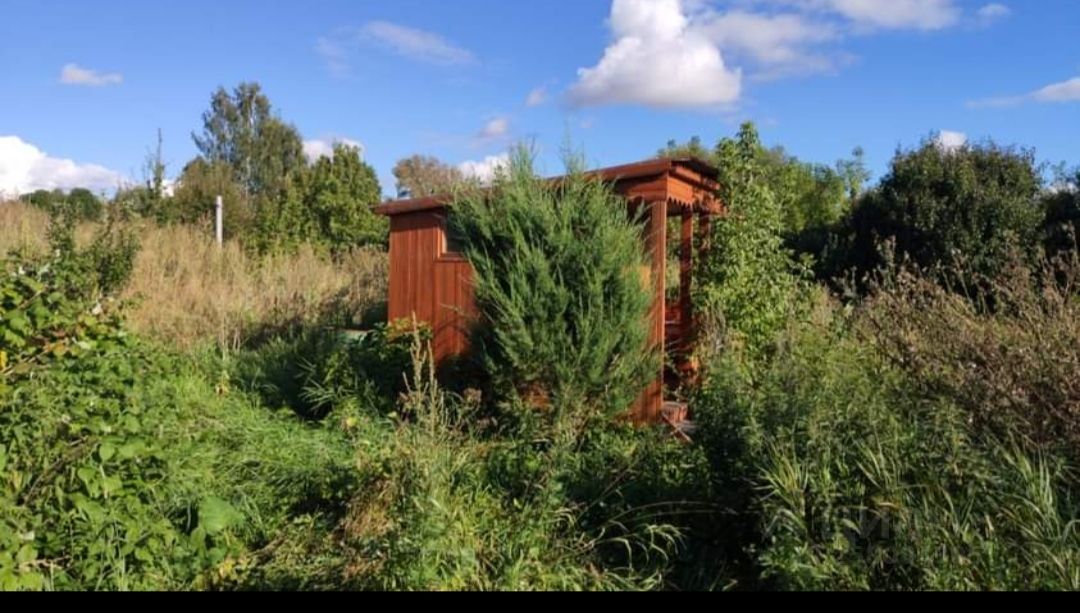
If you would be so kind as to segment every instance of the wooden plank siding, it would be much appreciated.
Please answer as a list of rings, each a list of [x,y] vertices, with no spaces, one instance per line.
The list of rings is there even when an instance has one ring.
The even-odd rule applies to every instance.
[[[458,255],[445,253],[445,216],[436,211],[420,211],[391,217],[388,315],[390,320],[415,318],[430,325],[433,333],[432,349],[434,359],[439,363],[467,349],[469,327],[476,311],[472,291],[472,269],[466,260]]]

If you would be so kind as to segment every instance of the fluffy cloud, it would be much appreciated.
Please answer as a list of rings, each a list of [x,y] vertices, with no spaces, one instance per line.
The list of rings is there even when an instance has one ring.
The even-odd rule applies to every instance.
[[[40,189],[70,189],[76,187],[84,187],[94,191],[111,190],[126,182],[123,175],[99,165],[78,163],[73,160],[51,157],[33,145],[16,136],[0,136],[0,194],[12,196]]]
[[[333,139],[317,139],[307,140],[303,142],[303,151],[308,160],[313,162],[322,157],[333,157],[333,150],[335,145],[341,144],[358,149],[362,158],[364,151],[364,146],[360,142],[344,138],[337,138]]]
[[[1030,93],[1016,96],[998,97],[968,102],[968,106],[972,108],[991,107],[1004,107],[1017,106],[1029,102],[1049,104],[1054,103],[1080,102],[1080,76],[1065,81],[1051,84]]]
[[[118,73],[102,73],[95,70],[83,68],[73,63],[69,63],[62,67],[59,82],[63,84],[97,87],[119,84],[123,82],[123,76]]]
[[[510,123],[508,118],[499,116],[494,118],[487,122],[477,135],[477,140],[481,142],[489,142],[497,140],[507,135],[510,129]]]
[[[834,72],[856,58],[839,47],[848,37],[869,35],[885,30],[939,30],[974,21],[983,25],[1006,16],[1010,9],[999,3],[988,4],[966,16],[956,0],[710,0],[613,0],[609,23],[614,38],[595,67],[578,69],[578,79],[569,92],[569,100],[578,106],[627,103],[656,107],[723,107],[739,100],[744,77],[755,80]]]
[[[476,58],[473,53],[450,42],[438,34],[385,21],[371,21],[359,28],[351,27],[341,28],[331,35],[316,40],[316,51],[323,57],[332,73],[338,76],[345,76],[349,70],[349,56],[361,45],[374,45],[415,61],[443,66],[475,64]]]
[[[741,93],[741,71],[728,69],[719,48],[690,18],[681,0],[613,0],[609,23],[615,40],[606,50],[596,67],[578,69],[578,82],[569,91],[571,101],[577,105],[638,104],[654,107],[698,107],[726,105],[735,102]]]
[[[941,130],[937,135],[934,142],[942,149],[946,151],[955,151],[965,146],[969,140],[965,133],[945,130]]]
[[[761,76],[780,76],[830,71],[843,60],[842,56],[822,53],[814,50],[812,46],[839,39],[839,30],[835,25],[811,19],[799,14],[774,14],[754,13],[741,10],[733,10],[726,13],[707,13],[700,18],[701,30],[722,49],[738,58],[752,61],[762,68]]]
[[[468,178],[473,178],[478,180],[484,184],[490,183],[494,178],[497,170],[506,168],[509,162],[509,158],[508,154],[501,154],[499,155],[489,156],[480,161],[466,161],[459,164],[457,168],[462,174]]]
[[[533,107],[541,105],[545,103],[547,99],[547,92],[545,87],[539,87],[532,90],[528,95],[526,99],[526,106]]]

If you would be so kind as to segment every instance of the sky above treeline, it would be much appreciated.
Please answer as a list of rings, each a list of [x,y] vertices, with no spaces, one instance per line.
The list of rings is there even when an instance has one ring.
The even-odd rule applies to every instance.
[[[143,178],[143,164],[161,129],[169,172],[173,177],[197,153],[192,140],[214,89],[259,81],[280,116],[300,129],[309,156],[321,155],[337,140],[358,144],[378,173],[385,195],[394,194],[391,170],[398,159],[417,153],[432,155],[481,177],[491,172],[515,141],[534,142],[544,174],[558,174],[564,144],[583,151],[593,167],[651,158],[667,141],[700,136],[707,145],[735,131],[742,120],[756,122],[767,145],[781,145],[802,159],[830,164],[861,145],[875,177],[880,177],[896,149],[936,137],[949,144],[987,139],[1034,148],[1039,161],[1080,163],[1080,0],[357,0],[132,2],[125,0],[0,0],[0,192],[83,186],[103,192]]]

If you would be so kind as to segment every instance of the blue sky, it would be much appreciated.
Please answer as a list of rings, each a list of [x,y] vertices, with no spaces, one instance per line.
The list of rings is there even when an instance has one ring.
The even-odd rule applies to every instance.
[[[142,176],[141,165],[161,128],[166,156],[173,174],[196,153],[191,138],[214,89],[252,79],[261,83],[281,117],[297,126],[314,154],[334,139],[360,142],[388,194],[393,193],[392,166],[397,159],[415,153],[430,154],[481,173],[516,139],[533,139],[540,150],[542,171],[559,172],[558,150],[567,137],[597,166],[650,158],[667,140],[699,135],[709,144],[747,119],[757,122],[767,144],[781,144],[802,159],[831,163],[861,145],[877,178],[898,146],[911,146],[938,130],[950,140],[987,138],[1034,147],[1040,160],[1080,162],[1080,0],[380,0],[131,2],[127,0],[0,0],[0,191],[86,184],[98,189]]]

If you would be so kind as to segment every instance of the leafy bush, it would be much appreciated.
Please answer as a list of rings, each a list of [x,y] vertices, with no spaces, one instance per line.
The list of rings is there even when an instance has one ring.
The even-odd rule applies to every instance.
[[[301,358],[301,388],[300,397],[307,409],[306,416],[319,418],[336,405],[345,402],[358,402],[358,408],[385,414],[393,409],[399,396],[405,389],[407,372],[410,364],[414,330],[411,322],[402,320],[391,324],[378,324],[371,329],[348,337],[323,338],[320,343],[329,343],[329,347],[314,352],[315,359]],[[422,326],[417,332],[425,340],[430,339],[430,330]]]
[[[935,287],[929,295],[898,290],[846,316],[827,302],[818,302],[809,319],[792,323],[769,362],[749,361],[734,350],[717,360],[694,407],[702,430],[697,438],[711,456],[717,504],[728,511],[719,536],[729,559],[743,558],[742,577],[747,586],[786,589],[1076,589],[1079,536],[1075,474],[1057,445],[1034,447],[1025,443],[1025,433],[1038,432],[1046,420],[1034,394],[1024,398],[1023,389],[1045,389],[1051,377],[1069,390],[1075,374],[1022,355],[995,354],[1002,367],[1013,371],[1005,382],[1017,403],[997,430],[978,426],[983,409],[970,401],[997,387],[1002,370],[979,359],[994,357],[1003,320],[957,309],[953,298],[939,302],[937,285],[925,280],[920,291]],[[910,325],[901,323],[899,302],[908,316],[920,313]],[[1070,406],[1059,397],[1045,398],[1060,410]],[[1013,325],[1029,327],[1034,323],[1017,319]]]
[[[720,166],[721,199],[726,204],[729,214],[715,222],[710,240],[710,256],[699,261],[695,288],[696,302],[706,318],[718,320],[727,339],[738,344],[745,344],[755,352],[761,352],[770,344],[799,304],[803,272],[784,245],[782,213],[776,195],[770,186],[758,155],[761,148],[757,133],[752,124],[744,124],[736,138],[720,141],[717,156]]]
[[[1068,453],[1074,462],[1080,462],[1080,300],[1080,254],[1073,253],[1043,261],[1039,269],[1031,270],[1016,260],[996,278],[985,282],[993,302],[992,309],[942,288],[910,268],[901,268],[878,279],[864,312],[868,337],[893,364],[907,374],[918,391],[927,397],[945,396],[964,411],[973,428],[999,438],[1014,436],[1030,452]],[[951,276],[967,276],[962,271]]]
[[[103,203],[90,190],[83,188],[75,188],[66,193],[59,189],[51,191],[40,189],[22,197],[23,201],[38,207],[50,214],[57,214],[62,213],[70,215],[80,221],[96,221],[101,219],[104,211]]]
[[[106,298],[121,287],[129,277],[137,245],[130,234],[117,233],[111,225],[101,231],[88,249],[77,251],[74,244],[72,215],[54,216],[49,239],[54,251],[50,257],[33,260],[15,253],[5,262],[0,287],[0,391],[9,376],[24,377],[36,367],[58,358],[77,355],[94,348],[97,343],[115,340],[118,334],[118,315]]]
[[[913,262],[928,270],[961,264],[973,275],[983,278],[996,277],[1008,263],[1011,249],[1019,249],[1029,257],[1034,255],[1043,214],[1036,201],[1042,181],[1031,152],[1019,152],[992,144],[963,147],[957,150],[950,150],[928,140],[917,150],[897,153],[887,174],[876,189],[865,196],[854,209],[847,228],[847,265],[867,274],[884,263],[877,248],[879,242],[894,238],[897,255],[910,257]],[[976,279],[968,278],[968,285],[975,287]]]
[[[482,319],[474,345],[500,396],[524,398],[530,405],[550,410],[551,423],[578,426],[600,414],[609,415],[626,410],[658,367],[655,352],[647,350],[647,316],[651,298],[641,279],[639,270],[646,264],[639,228],[627,215],[626,204],[601,182],[584,177],[579,165],[570,164],[568,179],[555,186],[536,178],[528,152],[519,150],[511,161],[508,171],[497,178],[491,191],[467,191],[458,195],[450,215],[451,230],[460,237],[464,253],[475,269],[475,295]]]
[[[1063,169],[1058,169],[1056,178],[1050,189],[1043,194],[1042,203],[1045,214],[1043,229],[1043,241],[1046,252],[1051,256],[1072,251],[1080,251],[1080,197],[1080,167],[1072,171],[1071,175]]]
[[[121,226],[118,220],[114,217],[96,231],[91,243],[84,250],[77,247],[75,237],[76,218],[67,211],[51,214],[48,235],[53,260],[51,267],[57,277],[56,284],[71,297],[78,296],[84,299],[95,299],[105,296],[115,296],[129,281],[134,269],[135,258],[140,248],[137,238],[130,228]]]

